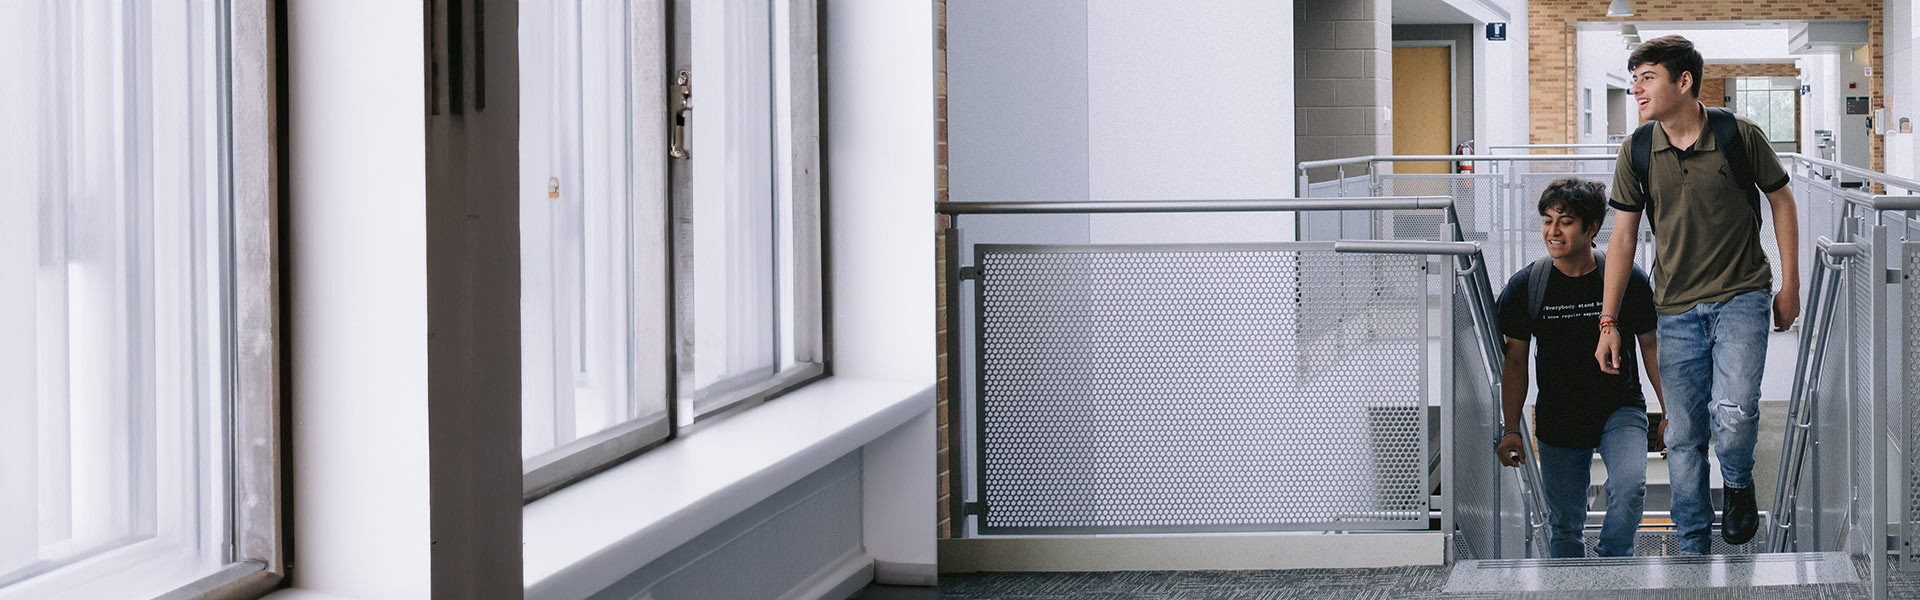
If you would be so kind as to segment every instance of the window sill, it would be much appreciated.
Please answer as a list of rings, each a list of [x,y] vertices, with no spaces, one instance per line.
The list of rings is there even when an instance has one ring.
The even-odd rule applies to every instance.
[[[604,588],[838,458],[855,451],[934,406],[933,388],[920,383],[831,376],[673,442],[528,504],[523,512],[525,594],[530,598],[584,598]]]
[[[8,586],[0,592],[0,600],[75,598],[131,598],[152,596],[158,591],[172,590],[219,570],[221,566],[180,547],[169,540],[147,539],[104,552],[76,563]]]

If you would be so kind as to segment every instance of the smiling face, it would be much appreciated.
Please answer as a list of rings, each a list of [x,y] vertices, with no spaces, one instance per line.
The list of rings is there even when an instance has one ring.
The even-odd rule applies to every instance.
[[[1696,84],[1690,72],[1682,72],[1677,80],[1671,77],[1671,73],[1665,66],[1655,63],[1642,63],[1633,70],[1633,84],[1631,91],[1638,103],[1638,116],[1641,121],[1665,121],[1685,111],[1694,109],[1696,101],[1691,92],[1692,86]]]
[[[1592,243],[1599,229],[1599,222],[1588,223],[1574,214],[1565,211],[1565,206],[1551,206],[1543,209],[1541,232],[1549,255],[1556,260],[1565,258],[1580,251],[1591,251]]]

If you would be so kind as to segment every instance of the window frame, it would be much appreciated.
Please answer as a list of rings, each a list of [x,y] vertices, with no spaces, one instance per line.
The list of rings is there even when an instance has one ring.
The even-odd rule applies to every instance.
[[[284,88],[282,74],[284,21],[271,0],[227,0],[228,94],[229,137],[226,157],[231,198],[229,254],[232,266],[231,313],[232,394],[228,484],[232,489],[231,555],[227,566],[169,594],[164,598],[205,596],[256,597],[279,586],[285,578],[283,486],[282,373],[285,366],[280,325],[281,239],[282,161],[279,144]],[[246,498],[265,499],[260,502],[244,502]],[[244,443],[258,439],[267,443]]]
[[[693,307],[676,301],[672,331],[675,397],[673,410],[676,435],[692,433],[707,423],[750,408],[830,374],[826,313],[831,309],[824,292],[822,150],[824,146],[822,80],[819,64],[819,10],[817,0],[785,0],[788,88],[786,97],[788,153],[785,174],[776,173],[775,182],[787,181],[792,222],[786,251],[792,260],[793,366],[783,370],[778,357],[782,343],[775,335],[776,360],[770,372],[758,377],[724,379],[709,390],[696,390],[693,355],[697,342],[692,333]],[[683,298],[682,290],[692,289],[694,275],[691,266],[692,167],[685,159],[670,161],[672,231],[668,238],[673,250],[672,298]],[[691,69],[691,0],[672,0],[672,44],[668,52],[669,72]],[[693,415],[679,415],[683,399],[691,406]],[[779,15],[781,0],[768,2],[773,14]],[[779,314],[779,299],[774,300],[774,311]],[[775,42],[782,36],[773,32]]]
[[[217,476],[228,494],[225,556],[213,557],[225,565],[172,590],[161,590],[160,598],[219,597],[260,597],[285,581],[282,411],[281,374],[285,368],[280,323],[280,242],[281,160],[278,141],[281,124],[284,23],[273,0],[222,0],[213,5],[214,18],[221,23],[213,43],[226,51],[218,114],[228,133],[220,142],[216,157],[224,167],[220,184],[227,189],[226,228],[219,250],[230,266],[225,293],[212,300],[226,305],[221,335],[225,343],[227,401],[219,408],[228,427],[224,444],[228,469]],[[60,576],[56,571],[21,580],[26,583],[43,576]]]
[[[687,67],[691,37],[691,3],[687,0],[632,0],[628,10],[633,38],[629,47],[634,90],[644,89],[647,81],[665,82],[659,90],[666,103],[633,94],[635,163],[660,160],[666,177],[661,189],[633,189],[635,207],[657,206],[661,210],[634,210],[635,235],[631,271],[636,369],[661,368],[667,410],[589,434],[523,460],[523,502],[530,502],[708,425],[829,375],[828,301],[825,291],[822,173],[824,140],[819,6],[818,0],[772,0],[770,10],[787,15],[785,36],[773,31],[774,39],[787,42],[786,140],[791,140],[784,173],[775,173],[776,198],[792,198],[789,245],[780,247],[792,257],[793,366],[782,371],[777,359],[772,373],[713,396],[691,401],[699,417],[684,419],[682,401],[693,399],[691,305],[676,301],[693,280],[679,241],[688,231],[682,210],[690,211],[691,168],[685,160],[670,159],[667,152],[677,102],[670,93],[674,74]],[[663,329],[662,343],[654,347],[637,331],[652,327]],[[665,32],[657,41],[642,33],[651,27]],[[699,74],[694,74],[694,106],[699,106]],[[635,386],[635,400],[654,391]],[[647,287],[657,282],[657,302]],[[656,151],[647,151],[649,140],[657,140]],[[776,356],[781,352],[776,322]]]

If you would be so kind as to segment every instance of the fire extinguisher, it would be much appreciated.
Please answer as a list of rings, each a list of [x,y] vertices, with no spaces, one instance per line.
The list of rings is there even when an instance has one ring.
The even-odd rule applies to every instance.
[[[1454,150],[1455,155],[1473,155],[1473,140],[1469,139],[1456,146]],[[1455,163],[1457,173],[1473,173],[1473,167],[1468,161],[1459,161]]]

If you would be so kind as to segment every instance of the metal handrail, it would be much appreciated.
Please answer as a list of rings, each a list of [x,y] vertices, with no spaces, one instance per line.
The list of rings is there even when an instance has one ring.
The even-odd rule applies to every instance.
[[[1308,169],[1332,167],[1379,162],[1426,162],[1497,161],[1536,161],[1543,162],[1593,160],[1617,160],[1617,154],[1574,154],[1552,155],[1470,155],[1368,155],[1344,158],[1297,162],[1297,170],[1303,174]]]
[[[1469,256],[1481,251],[1478,242],[1462,241],[1366,240],[1335,240],[1334,247],[1335,252],[1350,253],[1423,254],[1461,256]]]
[[[1867,204],[1876,211],[1913,211],[1920,210],[1920,195],[1878,195],[1870,198]]]
[[[949,215],[986,214],[1104,214],[1234,212],[1290,212],[1364,210],[1406,210],[1451,208],[1453,199],[1447,196],[1388,196],[1379,197],[1226,200],[1134,201],[1052,201],[1030,202],[949,202],[936,204],[936,212]]]
[[[1920,190],[1920,181],[1904,178],[1851,165],[1791,152],[1777,153],[1783,159],[1789,159],[1815,166],[1834,170],[1847,175],[1851,175],[1875,183],[1913,190]]]
[[[1816,239],[1814,260],[1820,268],[1815,269],[1807,310],[1807,327],[1802,331],[1787,416],[1787,422],[1774,498],[1776,532],[1769,541],[1769,552],[1785,552],[1797,521],[1800,476],[1812,427],[1812,418],[1818,397],[1817,389],[1819,374],[1824,365],[1826,345],[1821,343],[1829,332],[1839,289],[1838,281],[1846,259],[1859,254],[1859,248],[1849,243],[1836,243],[1825,235]],[[1837,264],[1828,258],[1839,258],[1842,262]]]
[[[1573,144],[1535,144],[1513,145],[1488,145],[1489,150],[1539,149],[1566,149],[1589,148],[1616,148],[1621,145],[1617,143],[1602,143],[1582,144],[1577,143]]]

